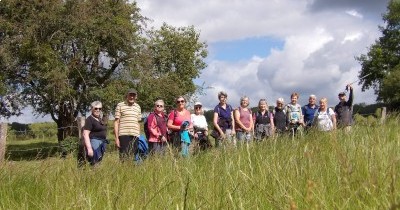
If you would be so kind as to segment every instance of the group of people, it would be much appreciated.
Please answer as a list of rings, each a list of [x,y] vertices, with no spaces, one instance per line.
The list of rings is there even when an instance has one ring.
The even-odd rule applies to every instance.
[[[259,100],[257,111],[253,113],[249,106],[249,97],[245,96],[241,97],[239,107],[233,108],[227,101],[228,94],[223,91],[218,93],[219,103],[214,107],[213,122],[213,129],[209,133],[207,121],[203,113],[202,105],[199,101],[194,104],[194,114],[186,109],[186,99],[182,96],[176,97],[176,108],[166,114],[164,100],[155,101],[153,110],[146,119],[145,128],[150,153],[162,155],[169,151],[186,156],[199,150],[203,150],[212,146],[208,136],[212,136],[215,140],[215,145],[243,143],[255,140],[261,141],[274,135],[282,135],[286,133],[295,134],[304,129],[308,130],[314,127],[321,131],[330,131],[340,128],[350,131],[352,123],[353,87],[347,84],[346,89],[350,89],[348,101],[345,91],[338,94],[339,102],[333,110],[329,108],[327,98],[321,98],[318,106],[316,95],[309,95],[309,104],[302,106],[296,102],[299,98],[299,93],[292,93],[290,102],[286,105],[283,98],[277,98],[274,110],[270,111],[267,101],[263,99]],[[140,137],[140,120],[142,119],[141,108],[137,103],[137,93],[136,89],[129,89],[126,95],[126,100],[117,104],[115,111],[114,131],[115,135],[115,143],[119,150],[120,160],[124,161],[133,156],[138,149],[138,141]],[[87,158],[93,165],[101,161],[105,151],[106,139],[106,123],[102,121],[101,116],[102,103],[98,101],[91,103],[91,114],[86,120],[83,129],[83,144],[86,148]]]

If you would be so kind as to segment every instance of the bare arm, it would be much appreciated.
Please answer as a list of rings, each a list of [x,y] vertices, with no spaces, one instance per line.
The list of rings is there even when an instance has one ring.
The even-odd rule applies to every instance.
[[[221,134],[219,135],[223,135],[223,131],[222,130],[218,124],[218,119],[219,117],[217,112],[214,112],[213,121],[214,128]]]
[[[169,119],[168,118],[167,125],[168,129],[172,130],[173,131],[179,131],[180,130],[180,126],[173,125],[173,120]]]
[[[115,139],[115,143],[118,148],[120,147],[119,134],[119,125],[120,119],[118,118],[116,118],[114,122],[114,129]]]

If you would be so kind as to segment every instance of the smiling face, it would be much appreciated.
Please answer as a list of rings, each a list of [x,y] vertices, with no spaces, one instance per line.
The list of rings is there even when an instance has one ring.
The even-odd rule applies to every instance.
[[[260,111],[264,111],[267,110],[268,106],[266,101],[265,100],[261,100],[260,99],[259,104],[258,106]]]
[[[326,98],[323,98],[319,101],[320,109],[325,111],[326,109],[327,111],[328,106],[327,102],[328,104],[328,102]]]
[[[185,104],[186,102],[184,98],[182,97],[178,97],[176,101],[177,106],[176,107],[181,110],[185,108]]]
[[[283,110],[284,103],[283,102],[278,100],[276,103],[276,107],[281,110],[282,108]]]
[[[244,97],[242,98],[240,103],[242,107],[247,107],[249,104],[249,98],[248,97]]]
[[[155,103],[155,105],[154,109],[156,113],[162,113],[164,110],[164,104],[163,100],[157,100]]]
[[[196,115],[197,115],[201,114],[202,110],[202,106],[198,105],[196,105],[195,107],[194,105],[194,110]]]
[[[130,105],[134,104],[137,98],[137,95],[133,93],[128,93],[126,97],[129,105]]]
[[[102,109],[101,105],[99,106],[97,106],[93,107],[91,111],[92,111],[92,115],[96,117],[100,117],[100,116]]]
[[[315,105],[316,103],[316,98],[312,96],[310,96],[309,99],[309,104],[311,105]]]
[[[221,104],[225,104],[227,100],[227,97],[223,95],[219,96],[220,105]]]
[[[292,104],[296,104],[298,99],[298,97],[296,96],[292,96],[291,98],[291,102]]]

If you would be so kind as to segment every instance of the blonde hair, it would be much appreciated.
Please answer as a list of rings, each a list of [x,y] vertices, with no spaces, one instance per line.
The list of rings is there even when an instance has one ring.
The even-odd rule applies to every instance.
[[[324,97],[320,99],[320,102],[325,102],[327,106],[328,104],[328,99],[325,97]]]
[[[265,103],[268,108],[268,104],[266,100],[266,99],[260,99],[258,104],[259,108],[262,102],[266,102]]]

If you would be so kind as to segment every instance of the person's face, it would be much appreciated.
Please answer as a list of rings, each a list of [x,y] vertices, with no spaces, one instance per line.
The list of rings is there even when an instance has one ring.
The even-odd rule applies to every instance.
[[[339,100],[341,101],[345,101],[346,99],[346,95],[338,95]]]
[[[241,104],[243,107],[247,107],[249,104],[249,99],[247,98],[245,98],[241,100]]]
[[[127,96],[127,99],[128,103],[132,104],[135,103],[137,96],[137,95],[133,93],[129,93]]]
[[[182,108],[182,110],[185,106],[185,102],[186,103],[184,98],[178,98],[176,102],[177,106],[177,108]]]
[[[155,108],[156,112],[160,113],[164,111],[164,104],[162,103],[156,103]]]
[[[318,103],[320,104],[320,108],[324,110],[327,106],[327,102],[322,100]]]
[[[220,103],[226,103],[227,97],[226,97],[223,95],[222,94],[219,98]]]
[[[263,102],[261,102],[260,104],[259,102],[259,107],[260,111],[263,111],[267,109],[267,103]]]
[[[101,113],[102,109],[102,107],[100,106],[96,106],[92,108],[92,113],[95,117],[99,117]]]
[[[276,107],[279,109],[283,109],[283,105],[284,105],[282,102],[278,101],[276,103]]]
[[[315,105],[316,103],[316,99],[314,97],[310,97],[309,100],[309,104],[311,105]]]
[[[197,115],[201,113],[202,107],[203,106],[194,106],[195,114]]]
[[[297,96],[293,96],[292,98],[291,96],[291,102],[292,104],[296,104],[298,99],[298,97]]]

